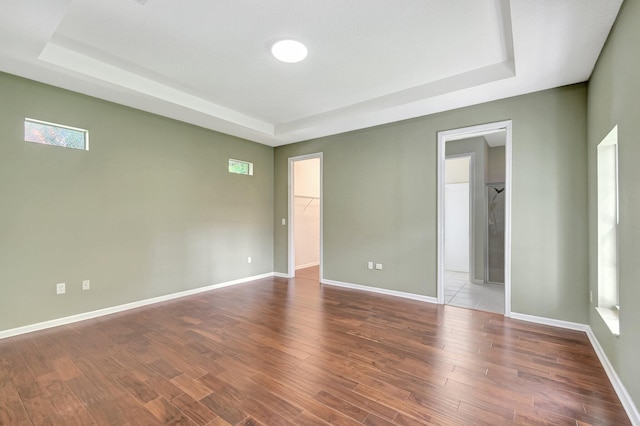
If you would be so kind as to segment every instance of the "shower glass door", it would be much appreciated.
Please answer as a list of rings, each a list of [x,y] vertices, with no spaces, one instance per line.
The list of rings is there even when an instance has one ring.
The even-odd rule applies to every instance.
[[[486,281],[490,283],[497,283],[504,284],[505,246],[504,232],[505,228],[505,187],[504,183],[488,183],[486,189],[487,213],[487,240],[486,259]]]

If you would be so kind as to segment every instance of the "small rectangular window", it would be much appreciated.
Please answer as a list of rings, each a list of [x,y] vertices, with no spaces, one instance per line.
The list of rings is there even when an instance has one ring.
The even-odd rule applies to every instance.
[[[253,163],[241,160],[229,159],[229,172],[232,173],[246,175],[253,175]]]
[[[88,150],[88,131],[86,130],[47,122],[26,118],[24,122],[24,141],[42,144],[84,150]]]

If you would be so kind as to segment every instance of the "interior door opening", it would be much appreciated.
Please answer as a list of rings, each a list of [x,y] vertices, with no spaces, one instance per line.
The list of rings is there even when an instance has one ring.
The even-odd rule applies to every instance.
[[[438,303],[499,313],[509,316],[511,308],[510,251],[511,121],[438,132],[438,266],[437,289]]]
[[[322,242],[322,186],[322,161],[320,153],[307,156],[291,158],[289,170],[290,176],[289,205],[289,276],[299,278],[306,278],[318,281],[323,277],[321,272]]]

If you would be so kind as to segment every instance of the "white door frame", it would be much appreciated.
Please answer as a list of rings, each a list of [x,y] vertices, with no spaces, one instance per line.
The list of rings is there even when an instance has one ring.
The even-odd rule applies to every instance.
[[[295,177],[294,170],[294,162],[299,161],[318,158],[320,162],[319,168],[320,170],[319,190],[320,196],[320,250],[319,279],[321,282],[323,278],[323,152],[315,153],[288,158],[288,277],[295,277],[295,246],[294,223],[294,181]]]
[[[445,304],[444,289],[444,194],[445,176],[446,142],[480,136],[506,130],[505,157],[505,269],[505,316],[511,316],[511,211],[512,171],[512,120],[504,121],[444,131],[437,132],[437,299],[439,304]]]

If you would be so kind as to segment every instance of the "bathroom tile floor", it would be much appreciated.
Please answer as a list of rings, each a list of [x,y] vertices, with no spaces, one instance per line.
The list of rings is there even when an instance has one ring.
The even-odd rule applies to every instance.
[[[445,271],[445,303],[450,305],[467,308],[504,314],[504,285],[500,284],[476,284],[470,282],[468,273],[452,271]]]

